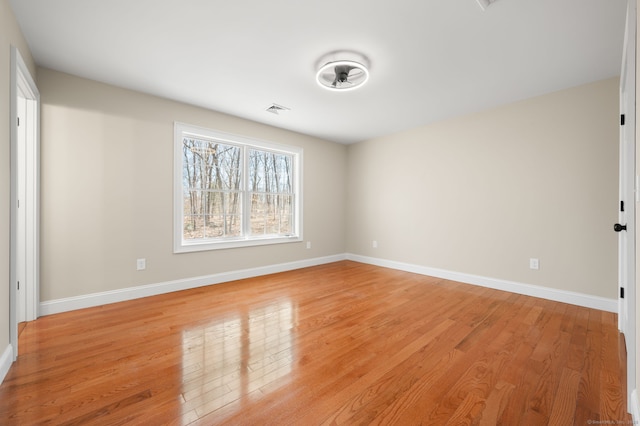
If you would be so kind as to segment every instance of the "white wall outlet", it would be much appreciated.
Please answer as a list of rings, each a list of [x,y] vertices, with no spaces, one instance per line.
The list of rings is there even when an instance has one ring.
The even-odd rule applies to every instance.
[[[378,242],[375,240],[373,240],[372,243],[372,248],[378,248]]]
[[[138,271],[145,270],[146,268],[146,259],[142,258],[141,259],[137,259],[136,264],[137,269]]]
[[[534,258],[530,258],[529,265],[530,269],[534,270],[538,270],[539,268],[539,259]]]
[[[307,249],[311,249],[311,242],[309,241],[306,242],[306,247]]]

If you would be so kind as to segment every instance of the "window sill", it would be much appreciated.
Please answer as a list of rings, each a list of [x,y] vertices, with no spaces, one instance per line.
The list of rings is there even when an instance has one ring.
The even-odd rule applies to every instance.
[[[213,242],[211,241],[185,242],[179,241],[174,248],[174,253],[185,253],[192,252],[216,250],[236,248],[269,245],[287,243],[300,242],[304,239],[300,236],[284,236],[282,237],[271,237],[244,239],[231,239]]]

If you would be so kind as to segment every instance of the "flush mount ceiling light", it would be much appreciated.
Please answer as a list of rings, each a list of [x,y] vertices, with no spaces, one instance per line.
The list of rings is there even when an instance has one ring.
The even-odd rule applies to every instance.
[[[346,91],[353,90],[365,84],[369,78],[368,63],[367,58],[360,54],[353,52],[341,51],[329,54],[320,59],[319,64],[319,68],[316,75],[316,79],[319,85],[326,89],[334,91]]]

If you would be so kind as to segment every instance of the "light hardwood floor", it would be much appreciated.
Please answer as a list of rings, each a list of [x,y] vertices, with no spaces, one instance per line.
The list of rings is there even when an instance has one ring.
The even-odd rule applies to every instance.
[[[443,425],[447,424],[510,425],[577,425],[630,421],[625,405],[624,358],[615,314],[346,261],[332,264],[44,317],[29,323],[19,337],[20,355],[0,387],[0,425],[62,424],[66,425],[183,424],[309,425],[354,424]]]

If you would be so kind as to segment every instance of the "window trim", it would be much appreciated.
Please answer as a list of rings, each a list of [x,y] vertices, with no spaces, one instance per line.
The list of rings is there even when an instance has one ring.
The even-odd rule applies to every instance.
[[[299,147],[281,144],[255,138],[233,134],[179,122],[174,122],[174,156],[173,161],[174,165],[174,192],[173,201],[174,215],[173,232],[173,253],[180,253],[268,245],[303,241],[302,208],[303,204],[302,191],[302,179],[303,149]],[[188,241],[183,238],[184,215],[183,200],[183,163],[182,140],[184,134],[207,139],[214,139],[223,143],[243,146],[243,153],[249,148],[289,154],[294,157],[293,166],[293,191],[295,195],[294,212],[294,231],[292,236],[275,236],[255,237],[245,236],[237,238],[229,238],[217,241],[211,239],[199,241]],[[247,173],[248,165],[244,164],[243,173]],[[243,154],[243,164],[247,160]]]

